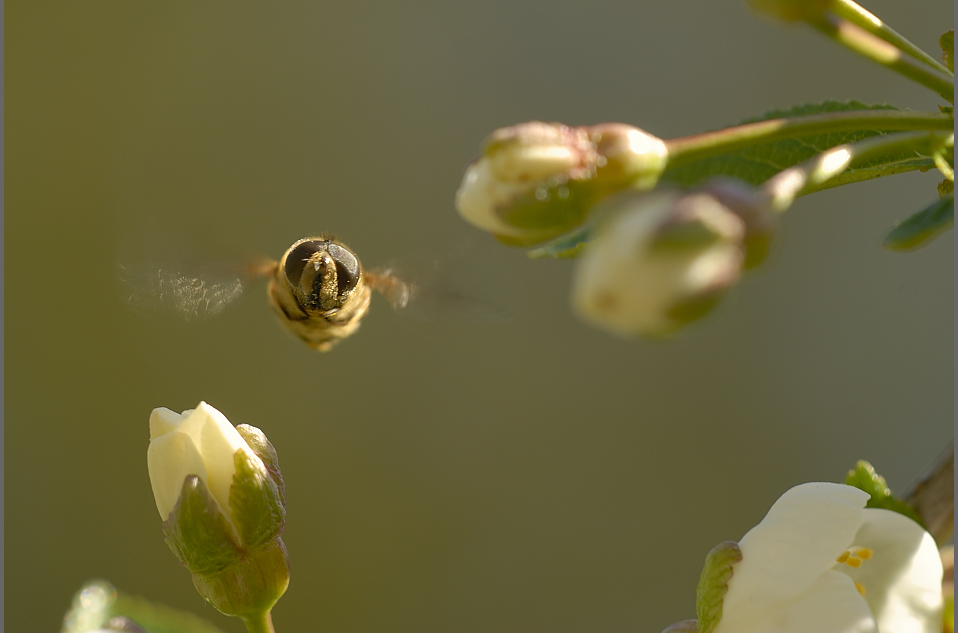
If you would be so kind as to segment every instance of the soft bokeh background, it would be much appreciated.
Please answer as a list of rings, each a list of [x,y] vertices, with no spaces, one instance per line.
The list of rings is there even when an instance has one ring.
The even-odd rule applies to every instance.
[[[243,629],[204,605],[163,541],[146,471],[147,418],[156,405],[185,410],[204,398],[233,420],[263,427],[279,451],[288,489],[292,584],[273,614],[278,631],[655,631],[694,614],[694,589],[705,553],[719,541],[742,536],[784,489],[807,480],[838,480],[857,458],[868,458],[902,490],[952,436],[952,238],[905,256],[882,251],[879,240],[890,224],[935,198],[935,174],[910,174],[804,198],[789,212],[772,263],[743,283],[714,317],[670,343],[624,342],[582,324],[568,309],[571,262],[531,262],[457,219],[451,202],[463,168],[493,128],[535,118],[579,124],[624,120],[667,138],[715,128],[770,108],[833,97],[934,109],[935,96],[801,28],[790,28],[756,17],[739,2],[494,2],[208,3],[54,2],[22,0],[6,4],[6,624],[11,631],[55,631],[74,591],[89,577],[105,577],[124,590],[204,615],[229,632]],[[511,310],[510,322],[431,324],[401,318],[378,299],[360,333],[326,356],[311,352],[274,324],[259,284],[219,318],[189,327],[132,314],[119,298],[115,262],[141,255],[278,256],[296,238],[326,230],[340,234],[370,266],[394,258],[456,252],[475,292]],[[881,0],[867,5],[929,51],[954,19],[948,2]]]

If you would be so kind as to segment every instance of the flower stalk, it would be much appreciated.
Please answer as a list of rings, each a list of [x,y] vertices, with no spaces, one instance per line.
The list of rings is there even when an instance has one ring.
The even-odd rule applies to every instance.
[[[937,70],[905,53],[897,46],[867,31],[857,24],[840,16],[826,12],[819,17],[808,20],[811,25],[825,35],[855,52],[934,91],[952,104],[954,101],[954,77],[950,73]]]
[[[665,141],[669,158],[667,169],[679,167],[704,159],[747,148],[755,145],[808,135],[855,131],[865,129],[881,129],[887,131],[934,131],[951,130],[954,126],[953,117],[948,114],[929,112],[914,112],[895,110],[857,110],[760,121],[731,127],[720,130]]]
[[[953,134],[913,132],[875,137],[854,143],[837,146],[819,154],[802,164],[786,169],[767,181],[762,187],[769,200],[770,207],[779,212],[786,210],[799,195],[804,195],[844,183],[833,181],[843,172],[876,158],[908,151],[913,151],[929,155],[944,144],[953,141]]]
[[[886,24],[879,18],[851,0],[833,0],[830,9],[835,15],[851,23],[921,61],[944,74],[953,77],[953,73],[943,64]]]

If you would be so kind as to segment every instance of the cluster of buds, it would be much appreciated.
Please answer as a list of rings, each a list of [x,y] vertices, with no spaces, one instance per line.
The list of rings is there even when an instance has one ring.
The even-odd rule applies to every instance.
[[[661,140],[635,127],[616,123],[577,127],[554,123],[528,122],[496,131],[486,140],[481,157],[468,166],[456,197],[456,206],[464,219],[510,245],[527,246],[547,241],[582,224],[598,202],[610,194],[626,188],[645,190],[653,188],[667,162],[667,148]]]
[[[286,549],[280,537],[285,523],[285,490],[275,450],[260,429],[246,425],[233,426],[222,413],[202,401],[196,408],[179,414],[164,408],[155,409],[150,418],[149,475],[166,542],[177,557],[190,572],[195,586],[203,597],[222,613],[248,620],[262,619],[286,590],[289,580],[289,565]]]
[[[605,217],[579,263],[573,289],[573,305],[588,320],[620,335],[664,336],[711,311],[729,288],[737,282],[742,272],[761,263],[767,256],[774,230],[774,216],[764,198],[737,181],[717,180],[695,190],[661,189],[650,192],[628,192],[608,199],[602,212]]]

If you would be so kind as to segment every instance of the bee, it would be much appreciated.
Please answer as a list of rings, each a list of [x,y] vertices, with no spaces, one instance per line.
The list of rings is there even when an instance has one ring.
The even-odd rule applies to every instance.
[[[195,320],[218,314],[238,297],[249,280],[266,277],[268,302],[281,324],[312,349],[323,353],[356,332],[369,310],[373,291],[379,292],[396,310],[415,304],[421,314],[431,318],[440,314],[483,320],[502,320],[503,316],[496,308],[470,298],[411,282],[387,267],[367,271],[353,250],[334,237],[324,234],[298,240],[289,247],[279,261],[262,259],[245,267],[241,273],[205,268],[202,273],[151,267],[148,275],[141,275],[133,268],[120,265],[120,280],[130,291],[125,300],[136,311],[172,311],[185,320]]]
[[[328,236],[304,238],[294,243],[272,267],[267,290],[269,302],[281,323],[310,347],[321,352],[328,351],[338,342],[351,335],[358,329],[370,306],[372,290],[377,290],[396,308],[406,307],[414,288],[386,269],[377,272],[365,271],[357,255],[339,240]]]

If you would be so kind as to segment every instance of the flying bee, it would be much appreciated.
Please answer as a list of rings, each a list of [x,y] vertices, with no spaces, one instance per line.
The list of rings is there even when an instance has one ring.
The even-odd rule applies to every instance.
[[[405,307],[414,288],[387,270],[366,272],[355,253],[338,240],[327,236],[300,239],[284,253],[279,263],[273,265],[267,291],[270,304],[283,325],[301,339],[310,347],[319,351],[327,351],[336,343],[354,333],[367,313],[371,299],[371,290],[378,290],[396,308]]]
[[[137,312],[144,309],[173,311],[186,320],[195,320],[218,314],[241,294],[248,280],[268,277],[267,294],[269,303],[281,324],[313,349],[324,353],[356,331],[369,310],[373,290],[378,291],[396,310],[415,305],[420,314],[429,317],[448,315],[481,320],[501,320],[505,317],[496,308],[458,294],[414,283],[398,275],[390,268],[365,269],[356,254],[340,240],[327,235],[300,239],[287,249],[280,260],[262,259],[248,266],[240,273],[207,268],[200,274],[165,268],[151,268],[148,275],[140,275],[132,268],[120,265],[120,281],[133,292],[127,295],[127,301]]]

